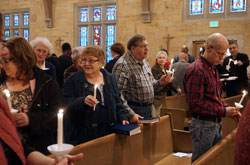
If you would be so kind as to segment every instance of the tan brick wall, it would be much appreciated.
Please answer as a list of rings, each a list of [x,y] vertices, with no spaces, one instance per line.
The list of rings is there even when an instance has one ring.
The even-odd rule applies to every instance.
[[[166,39],[162,39],[169,34],[175,38],[170,41],[170,58],[171,58],[180,51],[180,47],[184,44],[187,44],[192,52],[192,40],[199,39],[206,39],[205,37],[214,32],[219,32],[229,37],[235,37],[240,39],[240,50],[245,53],[250,54],[250,20],[239,20],[227,21],[223,20],[219,21],[219,28],[209,28],[209,22],[207,21],[183,23],[182,16],[183,18],[182,0],[150,0],[151,6],[150,5],[151,14],[151,23],[142,23],[141,13],[142,9],[141,0],[117,0],[117,14],[118,18],[117,25],[117,40],[125,45],[130,37],[135,33],[139,33],[146,36],[150,46],[148,61],[152,65],[155,59],[155,56],[158,50],[163,47],[166,48]],[[26,8],[30,8],[30,38],[33,39],[37,36],[45,36],[53,43],[55,51],[57,55],[61,54],[60,46],[56,45],[56,41],[60,36],[63,40],[63,42],[69,42],[74,47],[75,34],[74,30],[74,3],[85,2],[91,2],[91,0],[53,0],[53,28],[47,28],[44,19],[45,19],[43,1],[41,0],[0,0],[0,11],[2,10]]]

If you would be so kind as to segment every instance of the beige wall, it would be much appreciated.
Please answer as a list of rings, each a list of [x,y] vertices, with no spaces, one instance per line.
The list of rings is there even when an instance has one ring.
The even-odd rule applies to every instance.
[[[250,20],[233,20],[229,21],[220,19],[218,28],[209,28],[209,21],[189,22],[183,22],[183,13],[182,6],[183,0],[150,0],[151,19],[151,23],[142,23],[142,19],[141,15],[142,9],[141,0],[117,0],[118,21],[117,22],[117,40],[125,45],[132,34],[137,33],[145,35],[149,43],[150,47],[148,59],[149,63],[152,65],[155,59],[155,55],[159,49],[163,47],[166,48],[166,39],[162,38],[169,34],[175,38],[170,41],[170,58],[172,58],[180,51],[180,47],[184,44],[187,44],[192,52],[192,41],[197,40],[204,40],[210,34],[216,32],[222,33],[230,39],[237,39],[239,42],[240,50],[245,53],[250,54]],[[57,55],[61,55],[60,45],[56,45],[56,40],[60,37],[64,40],[61,42],[68,42],[74,46],[74,3],[85,2],[91,2],[91,0],[53,0],[53,28],[47,28],[45,22],[44,9],[42,0],[0,0],[0,11],[3,10],[25,8],[30,8],[30,38],[32,39],[38,36],[46,36],[54,44],[54,48]]]

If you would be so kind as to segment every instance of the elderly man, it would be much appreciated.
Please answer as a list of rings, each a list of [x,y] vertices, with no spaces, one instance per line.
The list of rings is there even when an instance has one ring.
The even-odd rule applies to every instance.
[[[229,97],[241,94],[243,89],[247,90],[248,84],[247,72],[247,68],[249,64],[248,55],[241,53],[239,53],[239,48],[237,42],[234,40],[230,40],[229,43],[229,50],[231,54],[232,55],[224,59],[224,66],[227,70],[229,72],[230,76],[235,76],[239,77],[235,80],[227,82],[226,88],[227,92],[227,97]]]
[[[147,116],[151,116],[152,108],[152,104],[154,97],[154,90],[161,90],[166,84],[170,83],[173,79],[170,75],[163,75],[158,81],[154,79],[149,65],[145,59],[148,54],[148,43],[145,37],[136,33],[128,42],[127,45],[128,52],[120,58],[116,63],[112,71],[118,83],[118,87],[121,93],[121,97],[123,104],[126,108],[128,117],[131,123],[139,123],[139,118],[145,117]]]
[[[206,42],[204,54],[198,59],[189,66],[185,74],[184,79],[184,86],[188,107],[192,114],[193,118],[189,128],[193,141],[194,147],[193,149],[192,162],[199,158],[203,154],[222,139],[221,128],[221,118],[226,116],[230,117],[234,117],[238,119],[240,115],[239,109],[234,107],[230,107],[223,103],[220,92],[221,90],[221,84],[218,73],[217,68],[216,70],[215,65],[219,64],[224,55],[227,50],[228,46],[228,42],[225,36],[219,33],[216,33],[209,36]]]
[[[187,67],[191,64],[187,62],[189,62],[189,58],[187,54],[183,52],[179,55],[179,61],[176,63],[174,63],[172,68],[174,69],[174,76],[173,85],[178,88],[180,88],[182,93],[184,93],[184,89],[183,82],[184,75],[187,68]]]
[[[189,49],[188,49],[187,45],[183,45],[181,48],[181,53],[186,53],[188,56],[188,60],[189,58],[188,62],[190,63],[194,62],[195,59],[194,56],[193,56],[190,54],[188,54]],[[178,62],[179,60],[179,55],[176,55],[174,58],[174,63]]]

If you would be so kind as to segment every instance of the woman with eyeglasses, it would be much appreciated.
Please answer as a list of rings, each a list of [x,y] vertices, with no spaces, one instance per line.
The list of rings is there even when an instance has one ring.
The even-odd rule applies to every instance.
[[[10,91],[10,97],[12,105],[12,108],[18,110],[20,113],[12,114],[21,139],[28,145],[45,154],[48,154],[47,146],[56,143],[57,118],[56,116],[58,109],[62,107],[64,102],[64,98],[56,81],[36,66],[37,62],[37,58],[35,52],[26,40],[21,37],[13,37],[3,44],[0,53],[0,63],[1,67],[0,84],[0,94],[5,96],[3,92],[6,88]]]
[[[38,37],[36,38],[30,42],[30,44],[34,50],[36,54],[37,58],[37,67],[38,67],[43,70],[49,75],[56,79],[56,70],[55,66],[46,60],[47,57],[51,56],[53,50],[53,46],[49,40],[45,37]]]
[[[81,69],[66,80],[63,86],[63,93],[68,102],[68,115],[71,126],[71,128],[64,132],[69,134],[65,135],[65,140],[73,144],[79,144],[111,133],[111,126],[117,123],[128,124],[127,118],[120,99],[120,95],[115,78],[109,73],[104,69],[102,68],[105,62],[105,54],[100,46],[96,46],[91,45],[84,48],[82,53],[80,57],[81,57],[83,65],[82,69]]]

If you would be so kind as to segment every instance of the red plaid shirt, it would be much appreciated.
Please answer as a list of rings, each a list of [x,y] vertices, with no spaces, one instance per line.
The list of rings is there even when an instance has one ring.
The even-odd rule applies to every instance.
[[[201,57],[198,59],[189,66],[185,74],[183,82],[184,84],[185,91],[187,103],[192,113],[192,114],[204,116],[214,116],[223,117],[226,115],[226,111],[225,106],[228,106],[222,102],[221,99],[221,89],[222,85],[216,68],[208,63],[205,58]]]

